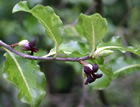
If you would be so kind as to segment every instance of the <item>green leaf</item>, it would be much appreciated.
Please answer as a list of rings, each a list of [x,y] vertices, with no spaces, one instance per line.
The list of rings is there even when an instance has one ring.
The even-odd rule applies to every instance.
[[[121,57],[119,53],[119,56],[115,55],[113,55],[109,57],[108,56],[109,63],[110,61],[109,65],[112,66],[113,72],[126,66],[132,65],[135,64],[139,64],[140,62],[140,60],[138,58],[136,59],[128,57],[122,56]],[[127,70],[128,71],[133,72],[134,70],[135,69],[129,70],[131,69]]]
[[[80,35],[75,26],[71,25],[66,25],[64,26],[65,34],[69,37],[76,37],[80,36]]]
[[[104,73],[103,76],[92,83],[90,85],[91,88],[96,89],[103,89],[109,86],[111,81]],[[98,72],[101,73],[100,69]]]
[[[37,4],[42,4],[43,0],[28,0],[29,6],[32,7]]]
[[[63,25],[62,21],[61,21],[59,16],[57,16],[51,7],[48,7],[50,6],[45,7],[41,5],[38,5],[34,7],[31,11],[31,12],[33,15],[34,16],[38,19],[41,24],[45,27],[47,33],[54,41],[56,45],[56,53],[57,55],[58,47],[62,42],[62,38],[63,32],[64,31],[62,27]]]
[[[122,43],[121,42],[121,37],[119,36],[114,36],[107,42],[103,42],[103,41],[99,44],[98,44],[97,48],[103,47],[104,45],[104,47],[107,46],[114,46],[123,47]]]
[[[99,66],[100,70],[111,80],[112,80],[113,74],[112,67],[108,64],[110,63],[107,63],[102,66]]]
[[[89,53],[86,48],[84,44],[76,41],[71,41],[67,43],[62,43],[59,48],[59,53],[66,54],[67,55],[71,55],[77,57],[81,57],[89,54]],[[50,53],[43,57],[47,57],[55,54],[55,48],[51,49]]]
[[[97,50],[95,51],[94,56],[95,57],[102,51],[108,49],[115,49],[119,50],[124,53],[124,52],[129,51],[139,56],[140,56],[140,46],[136,48],[132,47],[133,46],[124,47],[121,42],[121,37],[119,36],[114,36],[116,37],[111,37],[113,38],[109,41],[105,43],[103,42],[102,42],[97,46]]]
[[[107,23],[106,19],[101,16],[100,14],[96,13],[96,14],[89,16],[82,14],[80,16],[78,21],[78,25],[81,27],[81,31],[82,33],[86,38],[92,50],[90,55],[91,57],[94,52],[96,45],[102,40],[105,35],[107,31]]]
[[[118,76],[116,75],[118,75],[124,71],[129,70],[127,69],[138,68],[136,67],[140,68],[140,64],[131,64],[133,65],[129,65],[121,68],[115,71],[114,72],[114,78]]]
[[[19,3],[15,5],[12,11],[12,13],[19,12],[17,11],[22,11],[29,12],[30,10],[28,6],[28,5],[27,1],[20,1]]]
[[[96,80],[96,81],[91,84],[91,87],[95,89],[103,89],[107,87],[108,87],[111,82],[113,78],[113,72],[111,66],[110,67],[108,63],[107,63],[103,65],[101,65],[97,64],[99,65],[99,69],[97,73],[103,73],[103,76],[101,78],[97,79]]]
[[[56,45],[56,55],[55,55],[56,58],[56,56],[58,51],[58,47],[59,47],[59,45],[62,43],[62,37],[64,33],[63,24],[61,20],[60,17],[55,14],[54,10],[51,7],[47,6],[45,7],[39,4],[39,5],[37,5],[31,9],[30,11],[27,11],[27,9],[25,8],[22,11],[28,12],[32,14],[36,18],[37,18],[37,20],[43,25],[47,33],[53,39]],[[21,11],[21,9],[20,8],[23,8],[23,6],[22,7],[20,7],[21,5],[18,5],[25,2],[19,2],[16,6],[19,6],[20,8],[19,8],[19,10],[17,8],[16,11],[15,11],[15,6],[13,10],[13,12]],[[25,6],[24,6],[25,7]]]
[[[62,38],[66,41],[63,42],[69,42],[69,40],[73,40],[81,42],[85,42],[85,38],[81,36],[81,34],[77,31],[76,26],[70,25],[66,25],[64,26],[65,36]]]
[[[9,50],[5,49],[8,52],[4,54],[7,59],[4,64],[3,77],[9,81],[10,82],[16,85],[19,91],[18,95],[18,99],[24,103],[28,103],[29,104],[33,107],[38,107],[45,94],[45,89],[44,91],[45,86],[45,82],[46,80],[44,74],[41,72],[40,71],[39,67],[36,63],[35,61],[31,60],[24,59],[10,52]]]

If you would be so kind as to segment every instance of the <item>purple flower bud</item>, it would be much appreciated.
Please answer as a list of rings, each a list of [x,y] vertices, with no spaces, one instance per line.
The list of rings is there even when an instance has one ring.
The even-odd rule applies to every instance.
[[[87,78],[85,82],[86,86],[89,82],[90,80],[91,82],[91,76],[89,75],[87,75]]]
[[[97,64],[93,64],[92,66],[92,70],[93,72],[97,72],[98,70],[98,65]]]
[[[90,81],[88,82],[90,83],[94,82],[96,79],[97,78],[92,77]]]
[[[88,85],[88,83],[91,83],[95,81],[97,79],[93,77],[90,76],[92,75],[88,75],[86,81],[85,80],[85,85]]]
[[[102,74],[95,74],[96,79],[97,78],[101,78],[102,76]]]
[[[90,74],[92,70],[92,65],[90,64],[88,64],[84,66],[84,71],[86,74]]]
[[[91,73],[92,69],[92,65],[90,64],[88,64],[84,66],[84,72],[88,74]]]
[[[88,85],[89,81],[91,80],[89,76],[87,76],[87,78],[85,82],[85,85]]]

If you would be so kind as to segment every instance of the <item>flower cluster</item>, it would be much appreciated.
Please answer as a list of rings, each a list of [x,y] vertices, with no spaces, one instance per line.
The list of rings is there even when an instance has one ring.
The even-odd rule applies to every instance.
[[[98,65],[96,64],[90,65],[92,64],[86,64],[84,67],[84,72],[87,78],[85,82],[86,85],[88,85],[88,83],[92,83],[93,82],[97,79],[102,77],[102,74],[98,74],[96,73],[98,70]]]

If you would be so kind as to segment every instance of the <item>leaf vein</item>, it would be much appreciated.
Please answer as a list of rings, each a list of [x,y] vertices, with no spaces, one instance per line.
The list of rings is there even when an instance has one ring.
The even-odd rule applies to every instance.
[[[32,99],[32,96],[30,92],[29,86],[25,78],[24,77],[24,76],[23,72],[19,64],[18,63],[18,62],[11,52],[9,50],[5,49],[9,54],[12,58],[16,64],[18,69],[19,70],[24,82],[25,82],[25,85]]]

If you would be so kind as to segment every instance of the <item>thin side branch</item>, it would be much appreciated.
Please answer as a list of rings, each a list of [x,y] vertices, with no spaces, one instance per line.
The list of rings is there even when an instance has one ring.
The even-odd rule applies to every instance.
[[[91,6],[84,14],[89,15],[95,7],[97,4],[95,1]],[[78,19],[74,21],[72,25],[76,25],[78,21]]]
[[[91,13],[97,4],[95,1],[91,6],[84,14],[88,15],[89,14]]]
[[[79,62],[81,60],[87,60],[92,58],[88,56],[87,56],[75,58],[62,58],[56,57],[58,58],[50,57],[41,57],[35,56],[24,54],[16,50],[9,45],[0,40],[0,46],[1,46],[16,54],[17,55],[22,57],[23,58],[34,60],[47,60],[45,61],[49,60],[60,61],[66,61]]]

